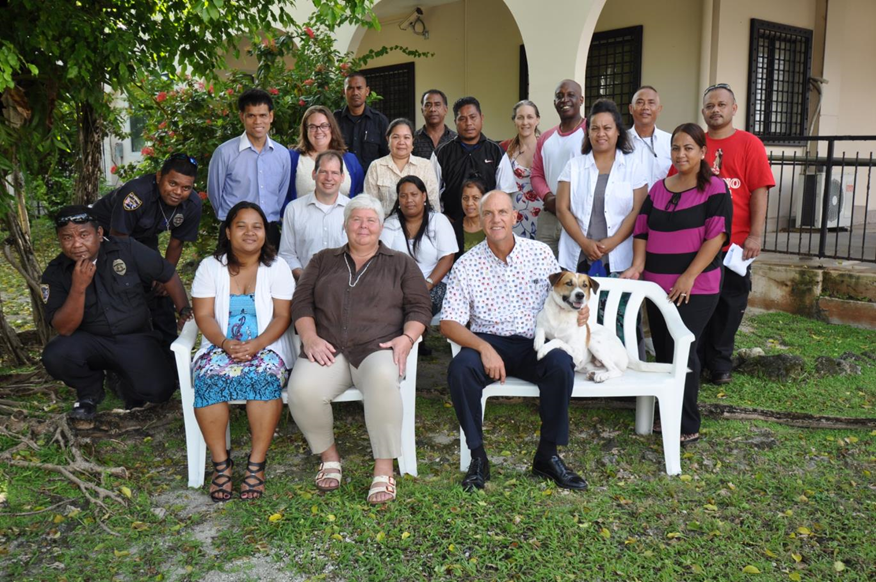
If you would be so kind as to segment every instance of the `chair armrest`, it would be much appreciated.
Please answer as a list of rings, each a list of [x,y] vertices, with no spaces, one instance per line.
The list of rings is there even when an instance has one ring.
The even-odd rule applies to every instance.
[[[186,322],[178,337],[171,345],[171,350],[177,354],[184,354],[190,358],[198,333],[198,327],[193,319]]]

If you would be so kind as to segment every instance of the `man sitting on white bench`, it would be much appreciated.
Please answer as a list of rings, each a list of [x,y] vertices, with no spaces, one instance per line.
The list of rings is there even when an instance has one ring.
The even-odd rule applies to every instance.
[[[489,463],[483,441],[481,398],[484,388],[495,381],[504,382],[507,374],[537,384],[540,392],[541,437],[532,466],[532,474],[553,480],[559,487],[583,491],[587,486],[586,481],[566,466],[557,449],[558,445],[567,445],[569,429],[568,410],[575,376],[572,358],[564,351],[554,350],[541,360],[537,360],[533,345],[536,318],[550,290],[548,276],[561,270],[549,247],[543,243],[514,236],[512,230],[517,217],[510,195],[495,189],[485,195],[480,204],[481,221],[487,238],[457,260],[449,276],[442,314],[441,331],[448,339],[463,347],[448,368],[448,382],[454,407],[471,453],[471,462],[462,483],[464,490],[483,489],[490,476]],[[579,325],[586,323],[590,311],[586,307],[579,316]]]

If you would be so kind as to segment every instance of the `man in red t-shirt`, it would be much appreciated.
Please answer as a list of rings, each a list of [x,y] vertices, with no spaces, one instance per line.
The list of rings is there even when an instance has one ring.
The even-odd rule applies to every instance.
[[[710,164],[714,173],[725,181],[730,191],[733,202],[731,241],[742,247],[744,260],[760,255],[764,232],[768,189],[776,185],[763,143],[753,134],[733,128],[732,120],[737,110],[735,96],[728,84],[717,84],[704,91],[702,115],[708,128],[706,161]],[[744,278],[725,267],[719,302],[699,342],[699,357],[704,369],[709,369],[713,384],[728,384],[731,380],[731,359],[734,347],[734,339],[746,308],[751,285],[750,267]]]

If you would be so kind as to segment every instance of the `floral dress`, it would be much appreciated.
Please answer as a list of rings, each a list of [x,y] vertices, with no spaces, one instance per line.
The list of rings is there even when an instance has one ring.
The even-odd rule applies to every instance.
[[[195,408],[237,400],[255,400],[266,401],[280,398],[282,389],[287,380],[288,371],[282,358],[273,350],[263,349],[249,361],[237,362],[231,359],[224,350],[217,346],[212,346],[199,357],[194,366]],[[226,338],[243,342],[252,339],[258,335],[258,328],[254,295],[230,295],[229,321]]]
[[[535,240],[536,234],[537,217],[542,210],[543,203],[534,192],[531,185],[531,169],[523,166],[517,162],[516,157],[510,160],[514,174],[517,191],[514,195],[515,208],[518,212],[518,218],[513,230],[519,236]]]

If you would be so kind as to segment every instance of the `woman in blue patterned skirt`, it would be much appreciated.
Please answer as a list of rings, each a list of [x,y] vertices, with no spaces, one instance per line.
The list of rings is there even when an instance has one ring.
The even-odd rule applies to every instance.
[[[285,262],[275,260],[276,250],[266,239],[266,216],[257,204],[241,201],[230,210],[221,230],[216,251],[199,265],[192,288],[192,302],[196,321],[204,339],[194,365],[195,414],[211,454],[214,468],[209,494],[214,502],[228,501],[232,496],[232,462],[225,440],[230,401],[245,400],[252,441],[245,477],[241,483],[240,498],[257,500],[264,493],[266,454],[282,409],[281,392],[294,359],[294,352],[285,333],[290,323],[290,307],[295,285],[291,272]]]

